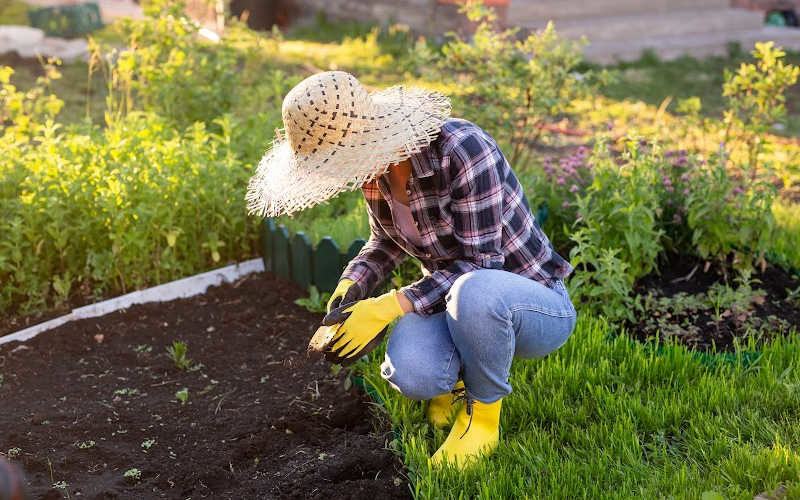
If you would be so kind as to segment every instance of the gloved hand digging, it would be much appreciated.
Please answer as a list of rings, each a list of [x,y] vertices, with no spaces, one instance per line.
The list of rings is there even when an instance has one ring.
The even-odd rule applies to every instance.
[[[404,311],[398,299],[396,289],[378,297],[365,299],[352,304],[346,304],[330,311],[328,315],[324,318],[322,324],[328,326],[342,323],[331,343],[331,351],[338,357],[344,360],[355,360],[377,347],[385,334],[386,327],[395,319],[403,315]]]
[[[349,279],[342,279],[337,285],[337,286],[331,295],[326,307],[328,313],[344,304],[345,305],[351,304],[357,301],[361,298],[361,291],[354,281]]]

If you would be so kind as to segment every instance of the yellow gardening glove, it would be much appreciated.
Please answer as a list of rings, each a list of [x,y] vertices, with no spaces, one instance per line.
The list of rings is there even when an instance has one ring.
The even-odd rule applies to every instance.
[[[398,300],[396,289],[378,297],[362,300],[353,305],[331,313],[323,320],[323,324],[334,324],[344,320],[332,342],[332,350],[335,354],[344,359],[362,356],[378,344],[375,340],[382,336],[384,329],[395,319],[402,316],[404,312]]]
[[[338,284],[331,296],[327,304],[327,312],[330,313],[332,309],[338,308],[342,303],[346,304],[357,301],[360,297],[360,290],[358,286],[354,286],[355,282],[349,279],[342,279]]]

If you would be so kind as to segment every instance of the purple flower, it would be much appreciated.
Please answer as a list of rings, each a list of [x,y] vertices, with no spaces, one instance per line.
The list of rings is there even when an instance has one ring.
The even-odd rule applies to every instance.
[[[689,176],[688,173],[683,173],[680,178],[682,181],[687,182],[689,180]]]
[[[687,188],[683,190],[683,194],[687,196],[690,194],[690,189]]]
[[[572,184],[570,188],[570,192],[573,193],[577,192],[579,189],[579,188],[576,184]]]
[[[673,218],[673,222],[677,224],[680,224],[682,220],[682,217],[677,213],[676,213]]]
[[[671,186],[671,181],[668,177],[664,177],[663,180],[663,184],[666,186]]]
[[[746,191],[742,188],[743,187],[737,186],[733,188],[732,193],[734,195],[739,195],[744,193]]]
[[[669,150],[665,151],[665,157],[670,157],[675,155],[675,151],[673,150]]]
[[[563,209],[565,209],[569,207],[569,202],[567,201],[563,201],[561,205]]]
[[[675,190],[675,189],[672,185],[668,185],[666,189],[669,193],[673,193]]]
[[[687,211],[687,207],[682,205],[678,207],[678,212],[681,213],[686,213]]]
[[[613,121],[607,121],[606,126],[609,131],[614,129],[614,125]]]
[[[560,185],[564,185],[565,183],[566,182],[564,177],[562,176],[557,179],[557,184]]]

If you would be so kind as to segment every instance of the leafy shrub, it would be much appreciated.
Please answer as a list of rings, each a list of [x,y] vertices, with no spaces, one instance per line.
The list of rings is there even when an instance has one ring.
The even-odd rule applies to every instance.
[[[786,115],[784,91],[797,82],[800,71],[798,66],[784,64],[785,52],[774,47],[774,42],[757,43],[752,53],[757,63],[742,63],[736,73],[725,70],[725,82],[723,86],[723,95],[727,98],[728,106],[724,114],[724,120],[727,127],[725,142],[730,143],[736,135],[746,145],[748,156],[748,165],[755,177],[759,161],[759,155],[763,146],[762,135],[769,131],[772,125]]]
[[[493,11],[480,5],[464,7],[470,20],[478,23],[474,36],[468,41],[455,34],[442,48],[441,58],[427,51],[426,46],[417,46],[425,52],[421,57],[437,64],[436,80],[455,81],[461,87],[460,93],[454,96],[454,107],[510,145],[510,162],[515,164],[541,132],[541,125],[546,119],[565,114],[570,101],[586,93],[589,89],[584,76],[576,75],[575,70],[582,57],[576,42],[561,40],[550,23],[545,30],[531,34],[519,42],[517,28],[499,31]]]
[[[95,128],[62,130],[51,120],[59,106],[46,92],[35,92],[25,97],[14,96],[3,100],[3,116],[9,116],[21,106],[32,112],[13,116],[13,125],[5,128],[0,139],[0,151],[5,158],[0,167],[0,196],[3,200],[3,216],[0,220],[0,308],[4,313],[13,310],[25,311],[61,302],[73,294],[96,295],[129,290],[177,278],[256,253],[256,221],[246,217],[243,194],[250,171],[231,148],[231,123],[225,119],[214,121],[221,133],[210,133],[202,122],[182,131],[174,130],[170,121],[153,113],[134,112],[102,129]],[[37,109],[50,118],[39,123]],[[14,94],[11,84],[5,83],[3,92]]]
[[[200,26],[185,15],[178,3],[149,11],[150,17],[143,21],[130,19],[121,20],[120,29],[129,46],[123,52],[115,49],[104,57],[100,46],[94,45],[93,66],[103,63],[110,87],[107,108],[107,119],[117,119],[134,108],[153,111],[172,120],[181,128],[201,120],[210,126],[214,119],[230,111],[235,102],[240,72],[235,70],[241,61],[241,57],[230,43],[214,43],[198,35]]]
[[[660,158],[658,154],[644,148],[639,148],[636,142],[630,140],[620,159],[609,152],[605,142],[600,141],[592,157],[594,179],[584,195],[577,198],[578,217],[571,237],[576,245],[569,256],[578,271],[570,284],[575,300],[587,299],[604,306],[606,315],[618,319],[620,315],[631,311],[626,301],[633,289],[634,282],[656,268],[658,255],[662,250],[663,231],[658,224],[659,201],[657,169]]]
[[[776,192],[774,186],[762,178],[756,180],[737,178],[728,164],[724,143],[707,168],[697,170],[692,182],[693,186],[691,193],[687,198],[688,208],[688,221],[692,236],[692,242],[701,258],[718,260],[725,267],[729,259],[736,269],[747,271],[755,264],[764,264],[764,255],[770,249],[775,223],[772,206]]]

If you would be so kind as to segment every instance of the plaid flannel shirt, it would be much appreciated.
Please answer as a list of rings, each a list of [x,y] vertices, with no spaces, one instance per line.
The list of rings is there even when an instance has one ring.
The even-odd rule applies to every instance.
[[[549,287],[570,274],[572,267],[557,253],[533,216],[521,185],[506,159],[491,136],[479,127],[465,120],[451,119],[444,124],[438,137],[420,152],[411,156],[412,172],[407,185],[407,193],[413,218],[421,237],[422,247],[415,246],[397,231],[390,208],[392,197],[387,174],[363,185],[372,234],[358,255],[349,264],[341,277],[353,280],[361,289],[362,297],[366,297],[400,262],[407,253],[418,258],[428,272],[423,278],[401,290],[413,305],[415,312],[426,315],[443,310],[445,295],[459,276],[477,269],[503,269],[538,281]]]

